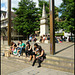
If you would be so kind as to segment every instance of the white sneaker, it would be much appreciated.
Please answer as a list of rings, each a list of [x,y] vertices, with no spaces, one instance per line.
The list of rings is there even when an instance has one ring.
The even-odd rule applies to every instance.
[[[18,56],[20,57],[20,53]]]

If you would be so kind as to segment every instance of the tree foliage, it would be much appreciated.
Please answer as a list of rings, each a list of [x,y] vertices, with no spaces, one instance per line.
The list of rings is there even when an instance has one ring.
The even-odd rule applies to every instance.
[[[14,27],[20,34],[24,35],[28,35],[34,33],[35,29],[36,31],[39,25],[40,24],[36,21],[39,19],[37,12],[38,14],[38,8],[36,8],[36,4],[33,2],[29,0],[21,0],[21,2],[19,2],[18,6],[20,7],[18,8],[13,8],[13,10],[14,10],[16,15],[17,15],[14,19],[13,21],[15,26]]]
[[[14,27],[19,33],[23,35],[27,35],[34,34],[34,32],[40,29],[40,19],[42,15],[43,3],[45,3],[46,11],[48,18],[48,25],[50,22],[49,23],[50,19],[49,14],[50,16],[49,11],[49,2],[42,0],[38,0],[39,2],[39,8],[36,8],[36,3],[32,1],[28,0],[21,0],[18,5],[20,7],[18,8],[13,8],[13,10],[14,10],[16,15],[18,15],[14,18],[13,22],[15,26]],[[58,9],[56,6],[55,9],[55,18],[59,15],[57,14],[56,13],[57,11],[58,13]],[[55,25],[56,29],[58,29],[59,28],[58,23],[55,19]]]
[[[72,32],[73,34],[74,30],[74,1],[72,0],[63,0],[63,2],[60,6],[59,12],[62,14],[60,17],[62,21],[61,23],[60,21],[61,28],[62,28],[67,32]]]

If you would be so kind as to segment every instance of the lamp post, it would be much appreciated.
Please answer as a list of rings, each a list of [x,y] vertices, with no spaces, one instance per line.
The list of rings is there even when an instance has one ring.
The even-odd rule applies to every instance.
[[[55,53],[55,31],[54,18],[54,0],[49,0],[50,10],[50,54],[54,55]]]
[[[8,0],[8,45],[10,45],[11,41],[11,0]]]

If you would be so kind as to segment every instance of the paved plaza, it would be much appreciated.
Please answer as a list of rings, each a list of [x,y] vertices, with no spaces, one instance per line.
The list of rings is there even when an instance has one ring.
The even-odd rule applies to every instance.
[[[39,68],[37,68],[37,66],[32,67],[31,65],[24,62],[16,61],[15,59],[11,59],[9,60],[8,58],[4,57],[2,57],[1,62],[1,75],[75,75],[73,73],[61,71],[47,68],[43,67]],[[53,56],[64,57],[74,59],[74,43],[68,42],[64,42],[62,43],[58,43],[54,44],[56,45],[56,54]],[[50,55],[50,43],[46,44],[47,43],[37,43],[42,46],[42,47],[45,51],[47,55]],[[32,47],[34,48],[34,42],[31,42]],[[7,41],[5,41],[4,44],[5,45],[7,46]],[[18,41],[13,41],[17,44]],[[5,50],[6,49],[3,45],[3,49]],[[26,41],[22,41],[25,43],[26,43]]]
[[[32,66],[23,62],[14,61],[14,59],[10,60],[4,57],[2,57],[1,62],[1,75],[75,75],[72,73],[61,71],[55,70],[42,67],[41,68],[37,68],[37,66],[32,67]]]

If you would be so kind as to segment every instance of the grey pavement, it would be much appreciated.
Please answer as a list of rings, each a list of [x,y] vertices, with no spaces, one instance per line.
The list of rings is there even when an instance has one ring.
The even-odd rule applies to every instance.
[[[10,60],[4,57],[2,57],[1,62],[1,75],[75,75],[72,73],[67,72],[56,70],[50,69],[42,67],[41,68],[37,68],[37,66],[32,67],[32,66],[23,62],[14,61],[14,59],[11,60],[10,58]]]
[[[10,73],[18,71],[23,69],[29,67],[29,64],[27,64],[17,61],[9,59],[11,60],[7,59],[9,58],[3,57],[1,59],[1,75],[8,75]]]
[[[65,72],[51,69],[40,67],[42,68],[37,68],[37,66],[33,66],[35,67],[29,67],[19,71],[9,74],[7,75],[74,75],[71,73]]]

